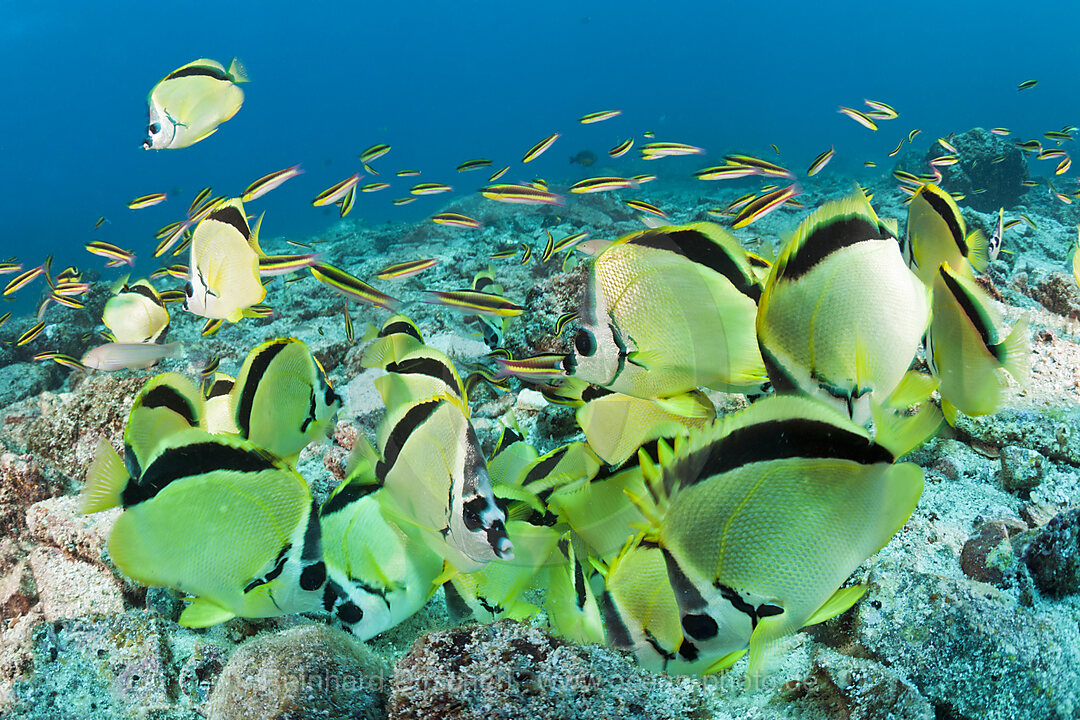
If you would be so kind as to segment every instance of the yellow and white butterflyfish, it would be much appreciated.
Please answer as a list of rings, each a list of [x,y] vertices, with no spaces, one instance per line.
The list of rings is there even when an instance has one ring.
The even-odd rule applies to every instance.
[[[932,182],[919,187],[908,204],[908,215],[906,233],[902,246],[902,252],[906,262],[928,287],[934,284],[938,266],[947,261],[956,271],[970,276],[972,267],[977,272],[983,272],[989,261],[988,241],[981,231],[968,233],[964,219],[953,197]]]
[[[634,397],[656,399],[669,411],[684,414],[699,412],[701,405],[685,394],[700,386],[731,390],[758,387],[766,378],[754,330],[759,285],[744,250],[730,233],[712,222],[645,230],[621,238],[604,249],[593,262],[573,352],[566,358],[565,369],[577,378]]]
[[[504,512],[496,505],[483,455],[465,407],[457,396],[445,395],[414,403],[398,401],[398,391],[408,384],[400,376],[386,375],[398,378],[399,382],[387,382],[379,385],[396,404],[389,407],[377,434],[381,457],[376,466],[376,474],[388,492],[383,501],[394,517],[413,524],[428,543],[459,571],[470,572],[497,558],[508,559],[513,557],[512,541],[507,537]]]
[[[998,319],[985,292],[971,280],[952,269],[949,263],[943,263],[938,270],[933,287],[932,320],[925,339],[928,364],[933,375],[941,381],[939,388],[942,410],[949,425],[954,425],[958,411],[970,415],[993,414],[1000,407],[1005,381],[999,370],[1004,369],[1019,382],[1026,383],[1031,361],[1031,351],[1026,319],[1019,320],[1003,340],[998,331]]]
[[[381,499],[386,491],[380,488],[374,470],[377,458],[367,439],[361,436],[357,438],[349,464],[349,474],[322,505],[319,512],[323,551],[328,573],[328,580],[324,607],[338,618],[358,639],[366,640],[396,625],[422,608],[438,587],[436,582],[443,572],[443,560],[420,539],[407,533],[384,514]]]
[[[908,519],[923,490],[923,471],[912,463],[894,464],[893,439],[880,434],[872,441],[866,430],[814,399],[792,396],[773,396],[759,401],[687,439],[677,437],[674,450],[661,443],[660,464],[643,466],[649,486],[661,501],[661,507],[644,539],[659,546],[679,610],[679,624],[685,634],[678,653],[688,658],[688,642],[696,659],[709,658],[722,665],[743,650],[749,650],[748,684],[755,684],[765,674],[767,653],[781,637],[846,610],[864,593],[865,587],[842,588],[842,584],[859,565],[883,547]]]
[[[294,338],[278,338],[254,347],[243,363],[231,393],[234,422],[241,436],[279,457],[294,463],[297,456],[310,442],[323,439],[333,426],[334,418],[342,403],[341,397],[334,391],[322,368],[305,343]]]
[[[862,425],[871,419],[870,402],[887,397],[900,382],[911,365],[929,321],[928,290],[904,262],[897,241],[878,218],[863,194],[857,191],[843,199],[826,203],[802,222],[771,269],[758,307],[757,330],[761,352],[774,389],[782,393],[802,392],[824,399]]]
[[[215,60],[199,59],[185,65],[172,72],[155,85],[148,96],[148,118],[147,135],[142,147],[147,150],[174,149],[190,146],[213,134],[221,124],[232,118],[242,105],[244,94],[237,84],[249,81],[246,72],[241,64],[234,58],[228,69]]]
[[[130,285],[125,285],[105,303],[102,319],[107,328],[112,332],[118,343],[152,343],[158,341],[169,325],[169,314],[156,290],[147,280],[140,280]]]
[[[189,264],[190,274],[185,290],[184,308],[202,317],[237,322],[243,317],[244,310],[261,302],[265,297],[266,291],[260,280],[257,234],[249,228],[242,203],[239,199],[232,199],[220,205],[197,224],[192,237]]]
[[[178,621],[188,627],[205,627],[236,617],[258,618],[321,610],[327,574],[321,555],[319,523],[308,484],[291,467],[242,438],[215,436],[195,427],[168,435],[137,478],[131,476],[120,457],[105,440],[101,440],[83,492],[83,510],[94,511],[119,506],[125,509],[112,528],[108,542],[109,556],[124,574],[145,585],[173,587],[194,597]]]

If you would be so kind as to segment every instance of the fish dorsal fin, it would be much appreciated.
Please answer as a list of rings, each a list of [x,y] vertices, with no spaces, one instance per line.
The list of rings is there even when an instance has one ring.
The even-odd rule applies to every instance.
[[[759,295],[756,276],[745,250],[736,238],[722,226],[711,222],[699,222],[680,226],[667,225],[632,234],[620,239],[617,244],[629,244],[674,252],[725,277],[742,293],[749,296],[756,301]]]
[[[675,460],[662,462],[664,491],[670,498],[682,488],[695,485],[702,479],[752,463],[797,457],[845,459],[865,464],[893,461],[894,457],[886,448],[872,441],[866,430],[822,402],[806,397],[790,395],[768,397],[733,415],[706,427],[703,432],[691,432],[688,447],[683,450],[677,445],[682,438],[676,438]]]
[[[250,81],[249,76],[244,65],[238,60],[240,59],[234,57],[231,62],[228,71],[234,83],[245,83]]]
[[[853,244],[867,240],[880,239],[885,235],[876,214],[863,193],[856,191],[843,198],[826,203],[801,222],[774,265],[766,284],[773,284],[781,280],[794,280],[806,273],[833,253]]]

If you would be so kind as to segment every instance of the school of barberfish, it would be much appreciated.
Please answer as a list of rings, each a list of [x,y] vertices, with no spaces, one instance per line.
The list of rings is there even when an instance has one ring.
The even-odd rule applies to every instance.
[[[744,657],[748,684],[768,675],[782,638],[844,612],[867,590],[850,575],[901,530],[923,493],[923,471],[901,458],[961,415],[989,415],[1001,407],[1009,376],[1022,385],[1030,372],[1030,334],[1024,318],[1007,328],[977,278],[1002,250],[1003,210],[990,238],[969,227],[940,170],[964,161],[963,144],[941,137],[923,175],[897,169],[906,218],[880,217],[864,188],[822,201],[792,223],[777,252],[735,233],[782,209],[805,209],[809,188],[836,155],[834,146],[811,159],[803,180],[783,165],[744,153],[693,173],[700,180],[743,180],[762,184],[728,205],[708,210],[709,221],[678,222],[684,216],[669,195],[661,205],[645,200],[643,187],[657,176],[595,174],[565,184],[530,176],[500,181],[512,166],[493,172],[479,189],[468,215],[453,211],[428,212],[428,232],[476,238],[478,244],[509,210],[559,218],[567,203],[598,202],[633,211],[644,227],[612,239],[546,225],[539,237],[482,246],[483,267],[469,280],[459,276],[460,259],[410,255],[386,258],[372,279],[393,296],[300,242],[303,253],[267,254],[259,241],[264,215],[244,208],[304,173],[297,164],[262,176],[235,195],[197,194],[183,218],[160,230],[153,256],[187,256],[142,278],[125,275],[113,283],[101,313],[104,341],[79,358],[42,350],[33,357],[85,372],[148,368],[192,355],[193,347],[167,340],[174,312],[198,315],[203,337],[225,326],[273,316],[287,286],[304,280],[343,305],[347,344],[363,343],[359,366],[371,370],[385,410],[373,438],[360,433],[352,447],[342,481],[322,502],[296,466],[309,444],[326,442],[348,400],[307,345],[294,337],[275,337],[253,346],[233,377],[207,362],[198,381],[179,372],[157,374],[144,383],[129,408],[120,451],[102,438],[81,491],[85,513],[122,508],[107,540],[110,559],[129,579],[186,595],[180,625],[206,627],[235,618],[318,612],[364,640],[404,622],[443,588],[447,600],[482,621],[542,615],[552,632],[578,643],[605,643],[633,654],[643,666],[680,675],[726,671]],[[205,140],[240,110],[247,73],[235,59],[229,67],[201,58],[164,76],[148,97],[146,149],[180,149]],[[499,268],[553,273],[583,265],[581,301],[551,324],[568,351],[517,357],[504,344],[505,333],[538,308],[530,297],[504,288]],[[473,421],[474,396],[536,389],[549,402],[571,407],[583,438],[542,453],[527,441],[512,412],[497,420],[497,441],[488,453]],[[79,308],[90,287],[75,266],[54,275],[51,258],[31,269],[10,257],[0,272],[12,275],[5,296],[44,278],[45,295],[15,346],[42,342],[48,308]],[[313,205],[342,216],[397,179],[421,173],[385,167],[379,182],[360,181],[377,173],[392,149],[384,142],[358,153],[359,167],[313,196]],[[462,364],[427,342],[412,318],[452,310],[492,351],[481,362]],[[640,160],[707,155],[705,148],[644,135]],[[840,106],[840,112],[871,131],[900,114],[885,102],[865,100],[866,110]],[[447,183],[397,180],[395,206],[455,191]],[[136,253],[101,239],[85,244],[110,267],[136,266]],[[618,109],[592,112],[575,119],[591,133],[628,120]],[[524,151],[517,169],[536,160],[564,135],[553,132]],[[635,139],[608,134],[605,160],[620,161]],[[719,411],[709,390],[745,396],[738,411]],[[357,340],[351,307],[382,317]],[[137,209],[169,206],[166,193],[146,194],[127,203]],[[494,167],[486,158],[464,160],[453,171]],[[1038,151],[1069,168],[1065,151]]]

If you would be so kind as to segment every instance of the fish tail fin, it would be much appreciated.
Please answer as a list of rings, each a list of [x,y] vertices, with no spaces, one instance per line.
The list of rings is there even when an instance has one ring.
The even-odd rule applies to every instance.
[[[86,476],[86,483],[80,494],[80,512],[90,514],[122,505],[122,493],[130,477],[122,458],[107,440],[102,437],[99,441],[94,457]]]
[[[989,243],[984,233],[980,230],[975,230],[968,235],[965,239],[968,249],[967,259],[977,272],[981,273],[985,271],[989,263]]]
[[[1024,317],[1014,325],[1008,336],[997,347],[997,355],[1001,359],[1003,368],[1020,384],[1025,385],[1028,381],[1031,369],[1031,349],[1029,339],[1028,318]]]
[[[895,457],[899,457],[913,450],[936,433],[941,426],[942,416],[932,404],[926,402],[915,415],[910,416],[902,415],[876,404],[870,405],[876,431],[875,442],[885,448]],[[943,410],[946,401],[943,401]]]
[[[245,67],[239,60],[240,59],[234,57],[231,62],[228,71],[228,73],[234,83],[243,83],[250,82],[250,79]]]

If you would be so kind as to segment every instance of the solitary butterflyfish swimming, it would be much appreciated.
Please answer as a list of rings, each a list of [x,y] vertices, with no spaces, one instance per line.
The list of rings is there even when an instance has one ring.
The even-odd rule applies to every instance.
[[[240,320],[246,309],[261,302],[267,293],[260,280],[257,229],[250,229],[240,199],[232,199],[220,205],[196,225],[191,241],[189,268],[190,276],[185,288],[184,309],[209,319],[224,319],[234,323]]]
[[[155,85],[149,94],[147,136],[143,143],[144,150],[175,149],[190,146],[213,134],[221,124],[232,118],[242,105],[244,94],[237,84],[249,81],[246,72],[235,57],[227,69],[215,60],[199,59],[187,64],[172,72]]]
[[[140,280],[130,285],[124,285],[119,292],[107,301],[104,308],[102,320],[119,343],[153,343],[158,341],[169,325],[169,315],[159,294],[147,280]]]
[[[820,397],[861,424],[870,420],[870,400],[883,401],[900,383],[915,357],[930,318],[928,290],[904,262],[898,242],[874,212],[863,193],[857,190],[844,199],[827,203],[803,220],[767,276],[757,315],[758,342],[774,389],[780,392],[802,392]]]

